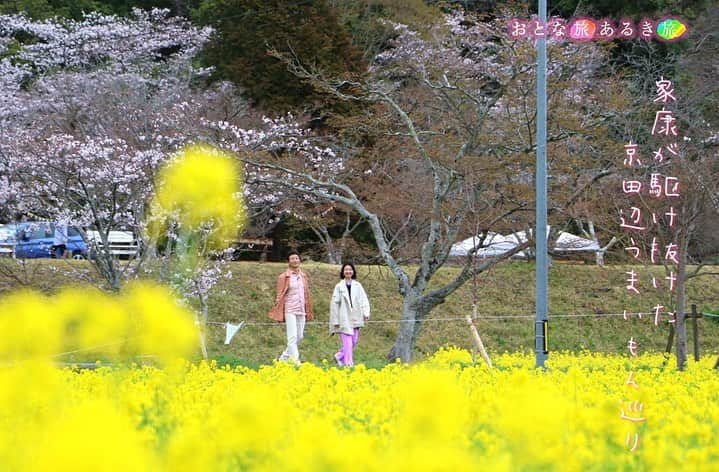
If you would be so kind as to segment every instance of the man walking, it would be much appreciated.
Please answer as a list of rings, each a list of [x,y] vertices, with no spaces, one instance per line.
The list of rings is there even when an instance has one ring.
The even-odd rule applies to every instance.
[[[279,322],[284,322],[286,326],[287,346],[279,359],[283,361],[289,361],[299,363],[300,359],[298,346],[303,337],[305,322],[313,320],[308,275],[300,269],[301,259],[297,252],[291,251],[288,255],[288,269],[279,275],[277,279],[276,299],[274,305],[268,314],[270,318]]]

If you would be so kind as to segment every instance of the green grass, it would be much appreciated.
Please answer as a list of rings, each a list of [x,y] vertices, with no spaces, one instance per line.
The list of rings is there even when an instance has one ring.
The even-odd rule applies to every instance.
[[[632,335],[640,344],[640,351],[663,351],[667,343],[668,325],[663,322],[656,328],[648,318],[624,320],[620,317],[594,316],[599,314],[641,311],[649,312],[656,303],[667,304],[666,296],[646,288],[640,296],[631,296],[625,288],[627,266],[607,266],[556,264],[550,268],[549,308],[550,314],[549,341],[550,351],[593,351],[627,353],[627,342]],[[224,325],[211,323],[208,334],[210,355],[221,363],[255,367],[269,363],[281,353],[285,342],[284,325],[272,322],[265,316],[274,299],[275,278],[287,265],[279,263],[234,262],[229,264],[234,276],[220,283],[210,296],[210,321],[217,323],[247,321],[229,346],[224,345]],[[489,352],[532,351],[534,334],[534,263],[509,262],[477,278],[476,293],[479,317],[477,328]],[[402,301],[394,278],[386,268],[375,266],[360,266],[357,275],[367,290],[372,306],[372,323],[362,330],[355,358],[369,367],[379,367],[385,364],[385,355],[394,343]],[[471,312],[475,285],[471,280],[434,310],[416,346],[416,358],[420,359],[447,344],[472,349],[470,332],[463,317]],[[328,302],[339,271],[338,267],[309,261],[302,266],[310,275],[316,324],[308,325],[300,350],[304,360],[318,364],[331,359],[339,344],[337,337],[328,335]],[[87,276],[89,266],[83,261],[45,261],[34,261],[23,284],[51,292],[59,286]],[[716,310],[719,306],[719,285],[715,276],[692,278],[687,289],[688,305],[695,303],[700,311]],[[702,355],[715,355],[719,348],[719,318],[698,320]],[[5,275],[0,280],[0,292],[18,288],[21,284]],[[448,281],[459,269],[445,266],[437,277],[437,283]],[[663,278],[660,267],[634,267],[646,278],[650,272]],[[552,316],[578,314],[589,316],[566,318]],[[688,332],[691,351],[691,324]]]

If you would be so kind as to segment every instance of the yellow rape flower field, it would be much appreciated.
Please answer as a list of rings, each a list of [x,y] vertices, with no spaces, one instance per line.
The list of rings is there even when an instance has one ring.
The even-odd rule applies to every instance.
[[[719,378],[710,358],[689,365],[685,372],[677,372],[672,361],[658,354],[645,354],[636,358],[614,355],[551,353],[547,371],[535,370],[533,354],[506,354],[493,357],[494,369],[472,364],[470,353],[449,347],[417,365],[390,365],[378,370],[358,366],[351,370],[305,363],[298,367],[279,363],[256,370],[182,361],[166,364],[164,368],[132,366],[82,370],[60,369],[45,361],[14,361],[0,367],[2,417],[0,424],[0,462],[3,471],[122,471],[331,470],[489,470],[493,471],[536,470],[718,470],[719,404],[716,400]],[[635,421],[620,418],[622,411]],[[637,387],[627,384],[630,374]]]

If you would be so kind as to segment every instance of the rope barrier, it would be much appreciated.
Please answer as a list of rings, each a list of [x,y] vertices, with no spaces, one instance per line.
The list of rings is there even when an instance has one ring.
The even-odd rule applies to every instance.
[[[61,357],[66,355],[75,353],[91,351],[99,349],[106,347],[114,346],[126,343],[132,340],[137,339],[137,337],[133,337],[135,338],[130,338],[100,345],[93,346],[65,352],[54,354],[50,356],[52,358]]]
[[[589,314],[549,314],[549,319],[593,318],[626,317],[637,317],[653,319],[654,313],[645,312],[631,313],[611,313]],[[489,316],[477,316],[476,321],[489,320],[501,320],[505,321],[512,320],[535,320],[535,315],[491,315]],[[446,317],[442,318],[430,318],[422,320],[421,323],[436,322],[459,322],[466,323],[466,317]],[[394,320],[369,320],[364,323],[367,324],[400,323],[407,322],[416,322],[416,320],[406,320],[396,319]],[[254,322],[244,321],[244,326],[280,326],[283,324],[278,322]],[[304,325],[327,325],[327,321],[309,321]],[[225,326],[226,322],[207,321],[207,324]],[[718,317],[719,315],[708,315]]]
[[[641,316],[642,318],[653,319],[653,313],[633,313],[629,314],[619,313],[604,313],[602,314],[550,314],[548,318],[562,318],[566,319],[577,318],[602,318],[632,316]],[[56,358],[75,353],[86,352],[117,345],[122,344],[137,338],[133,338],[80,349],[54,354],[50,358]],[[477,321],[488,320],[533,320],[535,315],[492,315],[490,316],[480,316],[476,318]],[[431,318],[422,320],[422,323],[433,322],[456,322],[467,323],[466,317],[446,317],[442,318]],[[249,326],[282,326],[282,323],[276,322],[252,322],[242,321],[242,327]],[[406,322],[412,322],[415,320],[367,320],[365,324],[390,324]],[[327,326],[327,322],[319,321],[312,321],[304,323],[307,325],[318,325]],[[228,322],[207,321],[208,325],[226,326]],[[708,313],[702,312],[703,316],[719,318],[719,314]],[[154,356],[140,356],[138,357],[155,357]]]
[[[549,315],[550,318],[562,318],[566,319],[596,317],[596,318],[623,317],[631,315],[623,313],[604,313],[602,314],[559,314]],[[132,338],[90,347],[54,354],[49,357],[56,358],[75,353],[86,352],[117,345],[122,344],[137,338],[137,337]],[[529,320],[534,319],[534,315],[494,315],[490,316],[479,316],[475,320]],[[446,317],[444,318],[432,318],[421,321],[424,322],[458,322],[467,323],[466,317]],[[250,326],[280,326],[283,324],[276,322],[251,322],[241,321],[241,327]],[[367,320],[366,324],[398,323],[407,322],[411,322],[414,320]],[[631,316],[641,316],[651,320],[654,314],[650,313],[632,313]],[[213,325],[226,326],[228,322],[207,321],[207,325]],[[327,322],[317,321],[306,322],[306,325],[322,325],[326,326]],[[708,317],[719,318],[719,314],[702,312],[702,315]],[[150,358],[156,356],[152,355],[144,355],[136,357]]]

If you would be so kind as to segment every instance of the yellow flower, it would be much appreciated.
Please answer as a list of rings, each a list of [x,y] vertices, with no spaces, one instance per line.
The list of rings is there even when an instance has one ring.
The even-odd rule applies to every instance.
[[[221,249],[227,247],[236,237],[246,222],[247,216],[244,204],[242,178],[236,162],[231,156],[219,150],[206,145],[192,145],[184,149],[161,169],[158,178],[158,190],[151,204],[151,216],[149,226],[151,236],[155,238],[161,237],[173,221],[179,225],[179,232],[187,237],[191,234],[197,235],[206,232],[204,241],[208,245],[199,249]]]
[[[553,353],[551,369],[535,370],[533,355],[518,353],[493,356],[494,369],[467,363],[469,354],[452,348],[438,353],[426,362],[409,365],[392,364],[378,370],[359,368],[350,371],[304,364],[299,368],[280,363],[258,369],[219,367],[214,363],[182,361],[167,368],[107,368],[80,372],[57,369],[37,361],[0,366],[0,464],[9,471],[60,470],[148,470],[159,471],[256,470],[429,471],[486,469],[495,471],[532,470],[580,471],[591,470],[718,470],[719,452],[710,446],[719,431],[719,409],[714,398],[719,382],[710,357],[680,373],[661,366],[662,354],[644,354],[628,362],[624,355]],[[154,311],[147,311],[147,301],[161,298],[151,286],[130,289],[126,311],[145,312],[141,318],[158,312],[158,322],[178,315],[161,302]],[[642,401],[646,424],[630,425],[619,417],[622,401]],[[638,450],[630,453],[626,434],[638,438]],[[628,372],[633,371],[639,390],[626,386]]]
[[[38,356],[45,356],[59,352],[62,342],[64,320],[55,315],[54,308],[47,297],[39,293],[31,291],[22,291],[12,294],[0,300],[0,359],[22,360]]]
[[[63,320],[65,324],[64,337],[63,341],[64,351],[71,351],[96,347],[93,351],[93,355],[107,354],[113,356],[120,353],[128,336],[129,325],[128,320],[128,314],[118,297],[104,293],[93,287],[63,289],[53,300],[53,304],[57,318]]]
[[[22,361],[41,358],[67,362],[69,353],[90,360],[112,357],[146,355],[156,356],[164,361],[179,357],[186,357],[192,354],[197,343],[198,335],[190,312],[178,304],[169,289],[155,284],[140,282],[128,285],[120,294],[108,294],[93,288],[67,288],[50,298],[32,291],[19,292],[0,299],[0,360]]]
[[[162,286],[145,283],[135,283],[128,286],[122,293],[123,300],[131,317],[132,329],[129,345],[135,347],[134,352],[147,355],[156,356],[162,360],[167,361],[179,357],[187,357],[192,353],[197,345],[198,335],[191,312],[179,305],[177,300],[168,289]]]
[[[153,450],[146,445],[142,434],[138,431],[130,418],[114,408],[106,399],[89,399],[84,402],[52,416],[45,427],[25,439],[36,446],[32,460],[28,461],[28,471],[82,472],[111,471],[151,471],[156,470]]]

